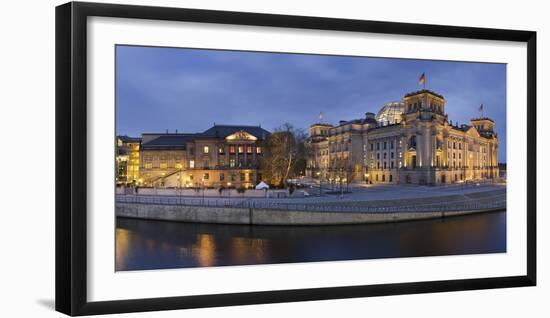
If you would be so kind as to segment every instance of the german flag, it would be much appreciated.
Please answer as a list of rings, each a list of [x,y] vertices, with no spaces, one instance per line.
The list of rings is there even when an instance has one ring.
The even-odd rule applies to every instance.
[[[419,78],[419,85],[425,85],[425,73],[422,73],[420,77]]]

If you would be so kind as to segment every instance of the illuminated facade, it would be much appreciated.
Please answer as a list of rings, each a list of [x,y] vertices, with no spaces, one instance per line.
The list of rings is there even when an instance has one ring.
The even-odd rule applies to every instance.
[[[139,184],[143,186],[168,187],[250,187],[255,186],[259,179],[257,168],[262,151],[261,142],[271,133],[258,126],[240,126],[216,125],[201,133],[192,134],[176,133],[143,133],[140,151],[139,172]]]
[[[120,185],[124,184],[125,185],[137,184],[139,177],[139,153],[141,141],[141,138],[136,138],[125,136],[118,136],[116,139],[116,172],[115,170],[116,178],[116,183]]]
[[[337,125],[318,123],[311,125],[309,142],[311,150],[307,165],[307,175],[329,182],[408,183],[434,185],[484,179],[498,178],[498,139],[494,129],[495,123],[489,118],[473,118],[469,125],[452,125],[445,111],[445,98],[429,89],[406,94],[401,102],[393,102],[383,106],[378,114],[366,113],[365,118],[348,121],[342,121]]]

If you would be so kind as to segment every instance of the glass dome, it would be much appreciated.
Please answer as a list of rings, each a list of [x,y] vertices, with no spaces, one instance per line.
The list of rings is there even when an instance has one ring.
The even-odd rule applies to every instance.
[[[401,102],[390,102],[382,107],[377,114],[375,118],[380,125],[384,125],[400,123],[401,119],[401,115],[404,111],[404,104]]]

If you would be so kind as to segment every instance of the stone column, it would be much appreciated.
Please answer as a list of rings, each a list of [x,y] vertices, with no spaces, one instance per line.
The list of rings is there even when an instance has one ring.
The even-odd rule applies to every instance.
[[[253,144],[252,148],[253,164],[255,168],[257,164],[256,154],[257,148],[256,144]]]
[[[425,138],[425,142],[426,148],[424,151],[426,155],[426,160],[424,164],[424,166],[427,170],[431,167],[432,157],[432,132],[430,128],[426,126],[425,134],[428,135],[423,138]]]
[[[417,132],[416,138],[417,142],[416,155],[417,167],[419,167],[421,162],[423,162],[423,149],[424,137],[422,133],[422,131],[419,135]]]
[[[424,129],[424,152],[425,158],[423,158],[423,163],[424,177],[424,181],[427,185],[428,184],[432,182],[431,159],[431,149],[432,141],[431,143],[432,137],[432,132],[430,127],[426,126]]]
[[[408,134],[405,137],[405,139],[403,145],[403,163],[404,167],[409,168],[411,168],[411,160],[409,157],[409,149],[410,145],[408,144],[412,135]]]
[[[229,158],[230,160],[229,155],[230,155],[229,150],[229,145],[226,143],[224,146],[224,159],[225,163],[224,166],[229,166]]]
[[[244,154],[244,166],[247,167],[247,159],[248,155],[247,157],[248,144],[246,144],[243,146]]]
[[[239,167],[239,144],[235,144],[235,167]]]

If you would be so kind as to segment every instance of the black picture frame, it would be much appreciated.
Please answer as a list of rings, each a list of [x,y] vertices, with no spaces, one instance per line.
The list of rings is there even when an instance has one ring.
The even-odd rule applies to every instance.
[[[526,31],[388,22],[235,12],[160,7],[71,2],[56,7],[56,217],[56,310],[69,315],[85,315],[254,304],[391,295],[527,286],[534,286],[536,282],[536,32]],[[87,195],[87,117],[87,70],[87,18],[92,16],[177,21],[326,30],[421,36],[525,42],[527,46],[527,190],[527,275],[521,276],[435,281],[357,286],[255,292],[91,302],[87,301],[87,221],[86,217]]]

